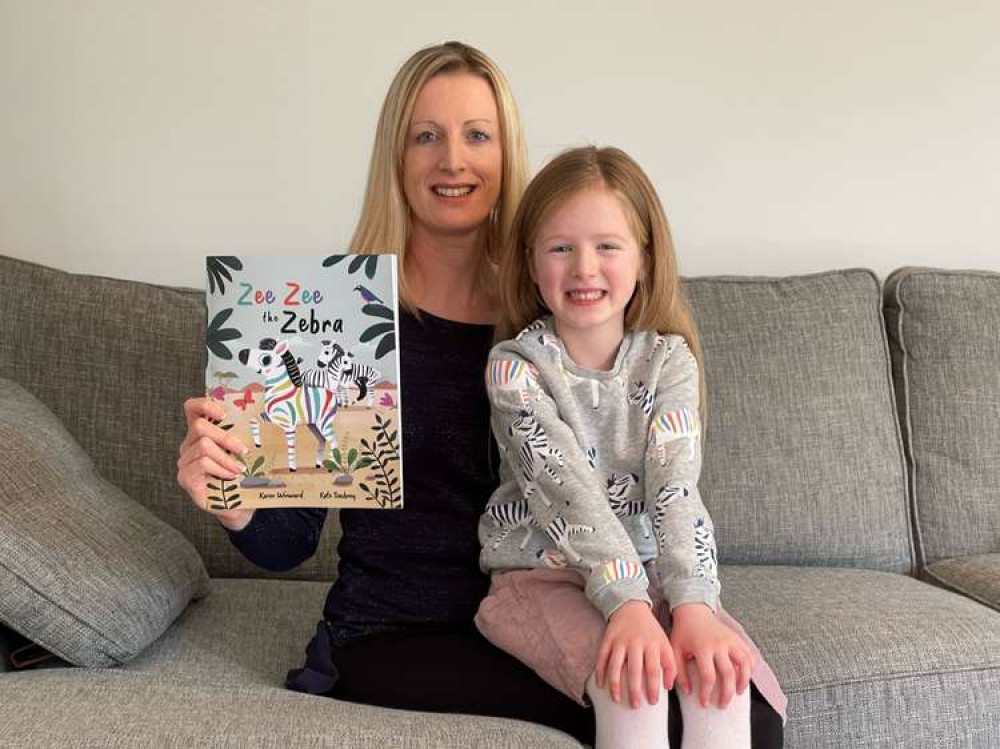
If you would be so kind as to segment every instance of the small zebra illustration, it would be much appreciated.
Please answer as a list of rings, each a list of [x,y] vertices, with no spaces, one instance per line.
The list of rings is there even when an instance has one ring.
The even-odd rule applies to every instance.
[[[582,557],[575,551],[570,542],[570,537],[585,533],[591,533],[595,530],[593,526],[574,524],[570,524],[560,516],[547,525],[544,530],[545,534],[556,546],[562,552],[575,563],[582,561]]]
[[[611,473],[607,481],[606,491],[610,507],[616,516],[620,518],[627,517],[639,517],[645,539],[651,537],[645,522],[645,501],[641,498],[630,498],[631,489],[639,483],[639,476],[634,473],[627,473],[623,474]]]
[[[640,381],[636,381],[632,386],[627,397],[627,403],[634,405],[638,405],[642,411],[646,416],[650,416],[653,410],[654,398],[644,383]]]
[[[303,382],[296,358],[289,348],[288,342],[268,338],[261,341],[259,349],[243,349],[238,352],[238,361],[265,377],[265,390],[260,418],[276,425],[285,432],[289,471],[296,472],[296,427],[302,423],[308,426],[317,439],[316,467],[321,467],[326,451],[331,456],[338,443],[333,428],[333,421],[338,405],[333,392],[325,388],[309,386]],[[252,418],[250,424],[255,447],[261,447],[259,418]]]
[[[685,407],[663,412],[654,418],[650,426],[650,436],[654,441],[661,467],[666,464],[666,445],[670,442],[678,440],[687,440],[690,460],[694,458],[696,449],[696,444],[700,431],[699,419],[695,410]]]
[[[487,506],[487,514],[500,531],[494,539],[491,549],[496,550],[515,529],[525,528],[525,535],[518,548],[523,550],[529,542],[532,536],[534,528],[538,526],[525,500],[520,500]]]
[[[667,547],[667,540],[662,531],[668,509],[677,499],[684,499],[690,497],[690,491],[686,487],[675,485],[666,485],[661,488],[656,496],[653,520],[653,526],[661,549]]]
[[[591,470],[596,470],[597,448],[591,445],[586,451],[586,453],[588,464]]]
[[[561,485],[562,481],[550,464],[550,461],[560,468],[564,465],[563,455],[561,451],[551,446],[544,430],[538,423],[533,412],[528,409],[521,409],[516,415],[508,428],[508,436],[514,438],[515,434],[522,434],[523,440],[518,449],[519,465],[526,484],[523,495],[527,500],[534,492],[536,485],[535,479],[543,471],[557,484]],[[547,506],[551,506],[551,501],[543,495],[542,499]]]
[[[698,518],[694,523],[694,539],[697,562],[693,574],[705,578],[718,588],[718,579],[717,574],[718,568],[716,544],[711,526],[706,522],[705,518]]]
[[[642,563],[636,560],[614,559],[602,564],[600,568],[603,578],[606,583],[611,583],[623,580],[645,580],[647,576]]]
[[[383,379],[380,371],[369,365],[357,362],[352,352],[346,352],[345,361],[342,371],[341,384],[345,391],[348,385],[352,382],[358,389],[357,403],[364,400],[367,408],[371,408],[374,402],[375,394],[375,386]]]
[[[302,378],[304,383],[311,386],[327,388],[336,392],[340,387],[342,366],[344,361],[344,350],[340,345],[328,340],[321,341],[322,349],[317,358],[316,367],[302,372]]]
[[[518,392],[522,405],[527,407],[530,401],[530,392],[539,390],[537,380],[538,371],[530,362],[515,360],[494,360],[489,363],[487,371],[488,384],[501,389],[510,389]]]
[[[533,332],[541,329],[545,327],[545,322],[541,319],[537,319],[528,325],[518,333],[515,340],[521,341],[526,336]]]

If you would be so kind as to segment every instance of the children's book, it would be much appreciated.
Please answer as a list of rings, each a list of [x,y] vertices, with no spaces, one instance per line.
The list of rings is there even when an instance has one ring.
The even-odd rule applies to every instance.
[[[245,464],[245,475],[233,481],[209,480],[209,509],[292,507],[331,507],[399,509],[403,506],[399,383],[397,266],[395,255],[337,255],[312,257],[212,256],[207,258],[206,394],[227,411],[219,426],[237,436],[250,450],[245,456],[234,456]]]

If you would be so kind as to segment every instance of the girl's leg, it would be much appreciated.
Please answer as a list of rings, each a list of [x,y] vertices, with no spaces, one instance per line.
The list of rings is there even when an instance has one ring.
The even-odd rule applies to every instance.
[[[593,673],[586,682],[586,692],[593,705],[597,728],[595,749],[618,749],[624,747],[631,749],[669,749],[667,733],[669,703],[668,692],[662,688],[656,705],[649,705],[644,696],[640,708],[634,709],[629,705],[628,687],[623,682],[621,702],[613,701],[608,691],[597,686],[596,677]]]
[[[751,691],[749,685],[742,695],[736,693],[723,711],[718,706],[718,684],[712,692],[709,707],[703,708],[699,702],[700,677],[693,661],[687,661],[687,666],[692,688],[690,696],[677,689],[682,714],[683,728],[683,739],[681,749],[751,749],[750,697]]]

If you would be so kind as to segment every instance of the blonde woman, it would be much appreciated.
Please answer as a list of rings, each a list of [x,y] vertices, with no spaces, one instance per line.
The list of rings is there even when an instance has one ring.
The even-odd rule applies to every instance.
[[[364,203],[351,248],[357,252],[398,251],[401,295],[406,309],[400,316],[401,376],[407,395],[403,407],[406,509],[400,512],[340,511],[339,577],[331,588],[304,666],[289,673],[286,685],[292,689],[396,708],[504,716],[548,724],[589,742],[594,728],[591,716],[478,634],[471,621],[489,581],[478,569],[477,519],[496,484],[483,370],[493,336],[494,302],[490,291],[494,257],[526,183],[528,167],[518,111],[504,75],[485,54],[467,45],[453,42],[420,50],[404,63],[389,88],[378,123]],[[321,509],[237,510],[216,514],[240,552],[262,568],[281,570],[296,567],[315,552],[327,512]],[[206,482],[213,476],[235,478],[241,467],[225,451],[241,452],[244,446],[211,423],[224,415],[209,399],[193,398],[184,404],[189,431],[180,447],[178,481],[198,508],[206,509]]]

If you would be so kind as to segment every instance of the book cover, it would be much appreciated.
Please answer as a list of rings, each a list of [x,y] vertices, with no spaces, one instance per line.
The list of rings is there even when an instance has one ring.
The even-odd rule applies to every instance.
[[[398,348],[398,297],[395,255],[335,255],[310,257],[208,256],[207,265],[206,395],[225,408],[227,417],[218,426],[231,431],[250,449],[246,456],[235,456],[247,467],[243,478],[209,481],[209,508],[332,507],[399,509],[403,507]]]

